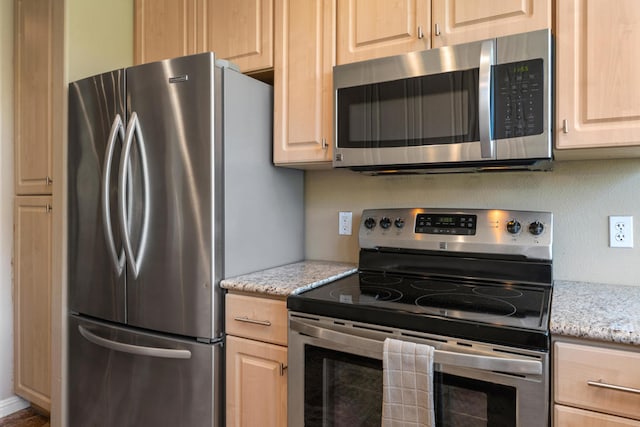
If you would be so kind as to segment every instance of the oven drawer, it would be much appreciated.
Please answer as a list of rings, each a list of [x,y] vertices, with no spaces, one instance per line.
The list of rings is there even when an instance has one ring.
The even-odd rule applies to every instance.
[[[227,334],[238,336],[281,345],[287,345],[287,316],[286,301],[252,296],[233,294],[226,294],[226,310],[225,323]]]
[[[640,353],[628,351],[569,343],[559,342],[554,344],[555,356],[555,382],[554,386],[556,403],[632,418],[640,420]]]

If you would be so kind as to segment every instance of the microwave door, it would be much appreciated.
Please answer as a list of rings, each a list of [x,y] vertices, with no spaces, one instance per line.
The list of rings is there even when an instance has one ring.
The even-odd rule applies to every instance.
[[[335,166],[399,166],[472,162],[495,159],[496,151],[491,132],[491,93],[492,65],[495,61],[494,39],[468,46],[437,50],[437,56],[429,51],[416,53],[413,58],[425,62],[419,69],[428,69],[435,62],[441,62],[439,69],[433,69],[426,73],[401,77],[394,75],[363,84],[342,84],[344,78],[340,78],[341,68],[337,67],[338,80],[336,91],[336,151]],[[361,67],[378,67],[378,60],[361,63]],[[385,58],[379,65],[385,66],[394,58]],[[408,56],[393,57],[400,61]],[[374,73],[362,71],[364,75]],[[399,63],[396,68],[402,68]]]

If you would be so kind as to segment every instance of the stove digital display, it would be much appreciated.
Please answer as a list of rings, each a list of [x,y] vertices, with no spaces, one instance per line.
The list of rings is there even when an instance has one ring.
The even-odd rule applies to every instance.
[[[470,235],[476,235],[477,215],[438,214],[421,213],[417,215],[416,222],[415,233],[426,234]]]

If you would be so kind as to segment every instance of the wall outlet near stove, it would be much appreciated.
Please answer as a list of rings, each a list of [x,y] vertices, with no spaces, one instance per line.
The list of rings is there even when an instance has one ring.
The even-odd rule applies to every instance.
[[[609,247],[629,248],[633,248],[633,216],[609,216]]]
[[[339,212],[339,235],[352,235],[352,212]]]

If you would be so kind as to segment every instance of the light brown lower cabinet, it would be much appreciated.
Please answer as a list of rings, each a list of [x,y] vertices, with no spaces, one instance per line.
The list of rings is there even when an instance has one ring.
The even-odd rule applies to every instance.
[[[227,374],[227,426],[237,426],[248,427],[252,426],[279,427],[287,425],[286,403],[287,397],[287,377],[286,373],[287,359],[287,348],[285,347],[227,335]]]
[[[14,393],[47,411],[50,411],[51,381],[51,299],[52,196],[29,197],[20,196],[15,198],[14,213],[14,368]]]
[[[584,342],[573,340],[568,342],[556,341],[553,346],[554,376],[553,392],[554,396],[554,427],[614,427],[631,426],[640,427],[640,350],[634,346],[619,346]]]
[[[640,427],[640,421],[585,410],[559,405],[554,405],[554,426],[557,427]]]
[[[225,326],[227,331],[226,344],[226,426],[231,427],[287,427],[287,317],[286,302],[281,299],[257,297],[251,295],[229,294],[226,297],[226,307]]]

